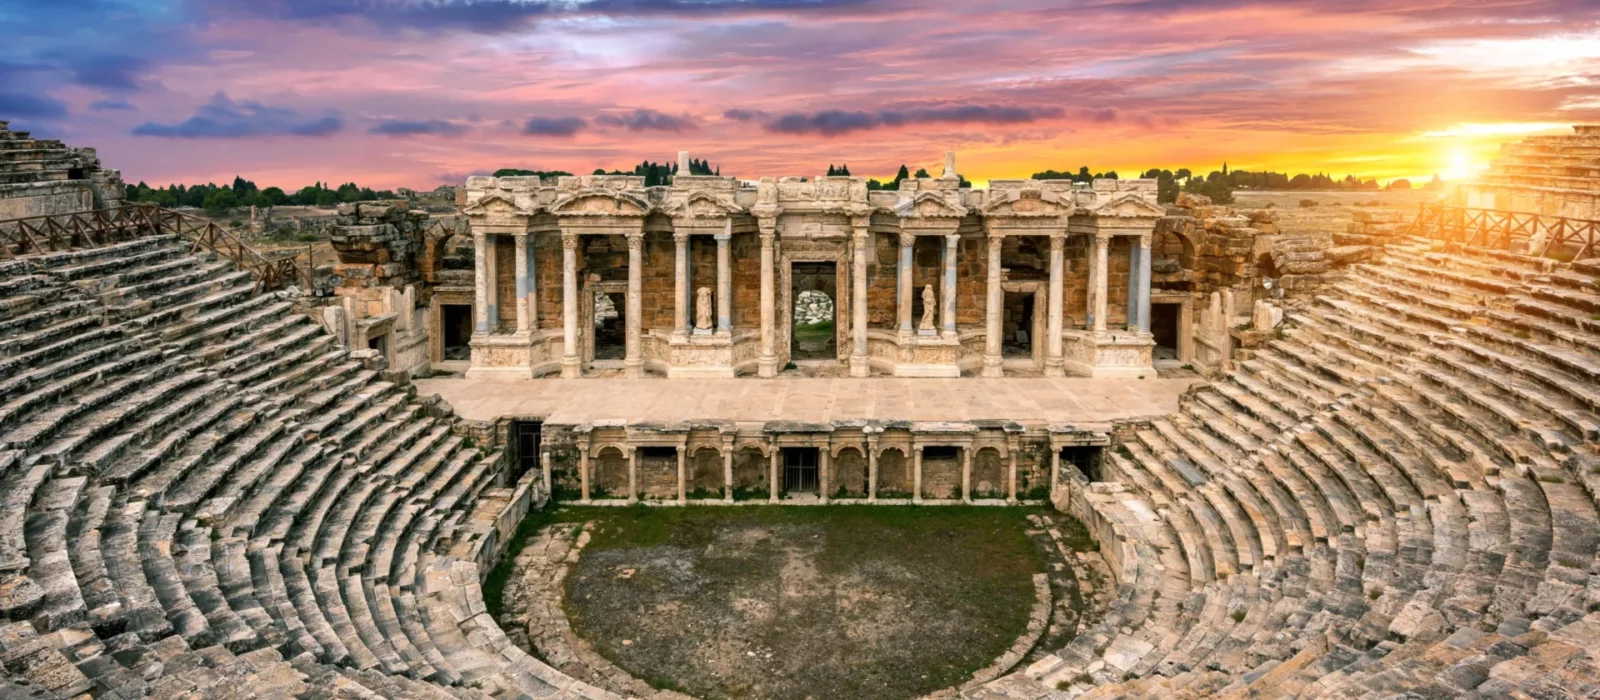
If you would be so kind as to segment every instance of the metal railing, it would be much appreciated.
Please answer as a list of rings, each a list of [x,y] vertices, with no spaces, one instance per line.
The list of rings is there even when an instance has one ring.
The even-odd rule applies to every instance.
[[[1449,206],[1441,203],[1423,203],[1410,229],[1412,235],[1477,247],[1510,251],[1515,243],[1524,243],[1526,253],[1543,257],[1556,253],[1567,259],[1579,259],[1600,252],[1600,221],[1576,219],[1551,215]]]
[[[0,260],[51,252],[97,247],[158,235],[177,235],[192,242],[195,250],[206,249],[232,262],[255,277],[257,292],[279,289],[290,284],[297,284],[307,291],[313,288],[310,254],[303,267],[299,261],[300,253],[272,258],[246,244],[228,230],[208,220],[147,203],[124,203],[116,207],[66,214],[40,216],[0,221]]]

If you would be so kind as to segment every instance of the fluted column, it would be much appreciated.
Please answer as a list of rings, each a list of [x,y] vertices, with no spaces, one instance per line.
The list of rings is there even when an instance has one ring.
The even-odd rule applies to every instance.
[[[474,333],[479,334],[487,334],[489,330],[489,314],[488,287],[490,283],[488,278],[487,249],[487,236],[483,234],[474,234],[474,274],[475,278],[474,293]]]
[[[1108,301],[1108,254],[1110,234],[1095,234],[1093,262],[1095,273],[1094,277],[1095,281],[1092,291],[1092,298],[1094,302],[1093,319],[1093,330],[1097,332],[1103,332],[1107,329]]]
[[[1004,239],[999,237],[989,237],[988,242],[986,305],[985,312],[986,332],[982,377],[1003,377],[1002,361],[1003,307],[1003,290],[1001,282],[1001,255]]]
[[[855,228],[853,237],[852,304],[852,351],[849,358],[850,376],[855,377],[869,377],[869,368],[867,340],[867,248],[870,240],[865,220],[860,220]]]
[[[1146,333],[1150,332],[1151,314],[1151,305],[1150,296],[1151,292],[1152,256],[1152,234],[1145,234],[1139,238],[1137,248],[1140,262],[1137,274],[1138,281],[1137,294],[1137,311],[1138,315],[1136,326],[1138,332]]]
[[[679,232],[674,234],[675,246],[675,282],[674,305],[674,325],[673,336],[680,338],[686,336],[688,332],[689,296],[690,283],[688,278],[689,234]]]
[[[952,234],[945,237],[946,244],[944,252],[943,269],[944,274],[942,310],[942,335],[947,338],[955,338],[957,333],[956,327],[957,267],[958,246],[960,238],[958,234]]]
[[[774,377],[777,373],[777,358],[775,352],[775,259],[776,219],[763,219],[759,221],[761,250],[760,257],[760,354],[758,358],[758,375],[762,377]]]
[[[642,233],[626,235],[629,254],[626,307],[624,376],[635,377],[643,376],[643,366],[641,342],[642,326],[642,249],[644,237]]]
[[[1045,372],[1046,376],[1064,377],[1063,341],[1062,336],[1064,328],[1064,249],[1065,233],[1061,235],[1051,235],[1050,242],[1047,335]]]
[[[914,235],[901,233],[899,237],[900,247],[897,271],[898,297],[897,310],[900,333],[905,334],[912,334],[913,264],[913,250],[915,239]]]
[[[732,308],[731,227],[731,220],[729,230],[715,236],[717,251],[717,288],[716,299],[717,323],[716,332],[720,335],[731,335],[733,329]]]
[[[520,334],[528,334],[531,329],[530,302],[529,293],[530,286],[529,265],[529,257],[530,247],[527,234],[516,234],[514,238],[516,266],[515,283],[517,299],[516,304],[516,331]]]
[[[1017,441],[1013,440],[1008,443],[1008,475],[1007,502],[1014,504],[1017,500],[1016,490],[1017,486],[1016,478],[1018,457],[1017,459],[1018,444]]]
[[[581,376],[581,363],[578,353],[578,315],[577,250],[579,238],[576,234],[563,234],[563,343],[562,378],[575,378]]]

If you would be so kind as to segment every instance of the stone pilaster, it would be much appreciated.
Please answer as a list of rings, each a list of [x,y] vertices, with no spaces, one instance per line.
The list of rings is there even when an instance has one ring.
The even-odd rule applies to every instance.
[[[715,235],[717,250],[717,256],[716,329],[717,335],[730,336],[733,330],[732,313],[732,302],[731,235],[731,219],[729,229],[720,234]]]
[[[1138,292],[1141,263],[1141,254],[1149,251],[1139,248],[1137,240],[1132,240],[1130,247],[1128,285],[1128,290],[1126,304],[1126,330],[1133,332],[1137,331],[1139,309],[1138,302]]]
[[[531,261],[529,257],[531,250],[527,234],[515,234],[514,239],[515,247],[516,269],[515,282],[517,298],[516,303],[516,333],[521,334],[528,334],[532,328],[531,323],[530,308],[531,300],[529,296]]]
[[[686,449],[686,445],[680,445],[677,450],[677,471],[678,483],[677,498],[680,505],[687,505],[687,487],[686,460],[685,455]]]
[[[962,499],[964,503],[971,503],[971,453],[972,451],[970,446],[961,447],[962,457]]]
[[[688,323],[690,287],[688,276],[689,243],[690,237],[688,233],[679,232],[674,234],[675,246],[674,327],[673,334],[676,339],[686,337],[688,332]]]
[[[644,234],[638,233],[626,235],[628,251],[628,281],[626,305],[624,375],[630,377],[639,377],[643,375],[642,345],[642,251]]]
[[[775,350],[775,258],[776,218],[760,218],[758,222],[760,230],[760,354],[758,358],[758,377],[776,377],[778,362]]]
[[[1049,275],[1047,333],[1045,375],[1051,377],[1065,377],[1063,351],[1064,309],[1064,250],[1065,238],[1064,234],[1050,236]]]
[[[780,491],[781,485],[779,480],[780,470],[781,448],[774,446],[769,458],[769,502],[774,503],[778,503],[780,499]]]
[[[1017,468],[1019,441],[1014,436],[1008,440],[1008,477],[1007,500],[1008,505],[1017,503]]]
[[[638,480],[638,465],[640,448],[633,446],[628,446],[629,502],[637,502],[639,499]]]
[[[914,235],[902,233],[899,237],[900,248],[897,272],[898,296],[897,310],[900,334],[909,335],[913,332],[912,319],[913,278],[912,280]]]
[[[985,348],[982,377],[1003,377],[1002,337],[1003,293],[1001,281],[1001,256],[1004,240],[999,237],[989,237],[988,241],[987,276],[985,319]]]
[[[867,377],[870,373],[867,342],[867,322],[868,316],[867,301],[867,254],[870,237],[868,230],[868,221],[866,217],[857,217],[852,220],[854,231],[852,241],[853,245],[852,288],[851,296],[852,308],[852,351],[849,357],[849,369],[851,377]]]
[[[566,378],[575,378],[581,376],[581,361],[578,354],[578,312],[577,250],[580,238],[575,234],[564,234],[562,238],[563,246],[563,351],[561,377]]]
[[[581,488],[581,501],[587,503],[591,501],[590,468],[589,459],[589,451],[587,445],[582,445],[579,457],[579,472]]]
[[[819,448],[818,471],[818,493],[821,502],[826,505],[829,501],[829,494],[831,463],[830,447],[824,445]]]
[[[488,265],[487,254],[488,243],[486,234],[474,234],[474,332],[481,335],[489,332]]]
[[[724,481],[724,502],[733,503],[734,478],[733,471],[734,447],[734,435],[724,435],[721,452],[723,459]]]
[[[1093,304],[1093,329],[1096,333],[1107,331],[1108,301],[1108,252],[1111,235],[1097,233],[1094,238],[1094,245],[1092,262],[1094,270],[1094,284],[1090,291]]]
[[[957,337],[955,304],[957,299],[957,266],[958,246],[960,238],[957,233],[945,237],[945,246],[943,259],[942,310],[942,336],[953,339]]]

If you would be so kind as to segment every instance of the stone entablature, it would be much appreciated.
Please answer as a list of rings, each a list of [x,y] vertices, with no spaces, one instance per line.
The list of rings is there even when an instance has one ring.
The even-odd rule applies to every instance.
[[[610,362],[595,359],[595,324],[586,322],[597,296],[621,294],[624,375],[705,378],[753,374],[770,378],[793,358],[787,272],[796,264],[834,265],[840,279],[835,292],[838,359],[857,378],[876,373],[904,376],[1003,376],[1002,317],[1010,249],[1049,250],[1047,291],[1040,351],[1024,363],[1044,375],[1133,376],[1150,370],[1149,294],[1151,232],[1166,210],[1157,205],[1154,180],[1101,180],[1082,185],[1064,181],[998,180],[988,189],[962,188],[951,157],[941,178],[906,178],[896,191],[868,191],[864,177],[765,177],[753,182],[714,176],[678,176],[670,186],[646,188],[638,176],[474,177],[466,181],[464,210],[477,246],[472,375],[529,377],[557,372],[572,378]],[[515,240],[516,324],[502,323],[500,291],[508,267],[496,257],[504,239]],[[538,320],[541,295],[560,302],[559,322]],[[546,241],[560,241],[560,264],[539,260],[551,247]],[[671,306],[670,327],[655,309]],[[1111,308],[1113,294],[1126,301],[1125,308]]]

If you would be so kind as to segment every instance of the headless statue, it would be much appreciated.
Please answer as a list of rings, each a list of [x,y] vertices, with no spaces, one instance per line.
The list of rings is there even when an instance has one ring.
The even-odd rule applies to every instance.
[[[919,331],[934,331],[936,328],[935,323],[935,319],[937,311],[937,304],[936,295],[931,284],[925,286],[921,294],[924,308],[919,325]]]
[[[711,330],[713,325],[712,293],[709,287],[700,287],[696,293],[695,326],[696,330]]]

